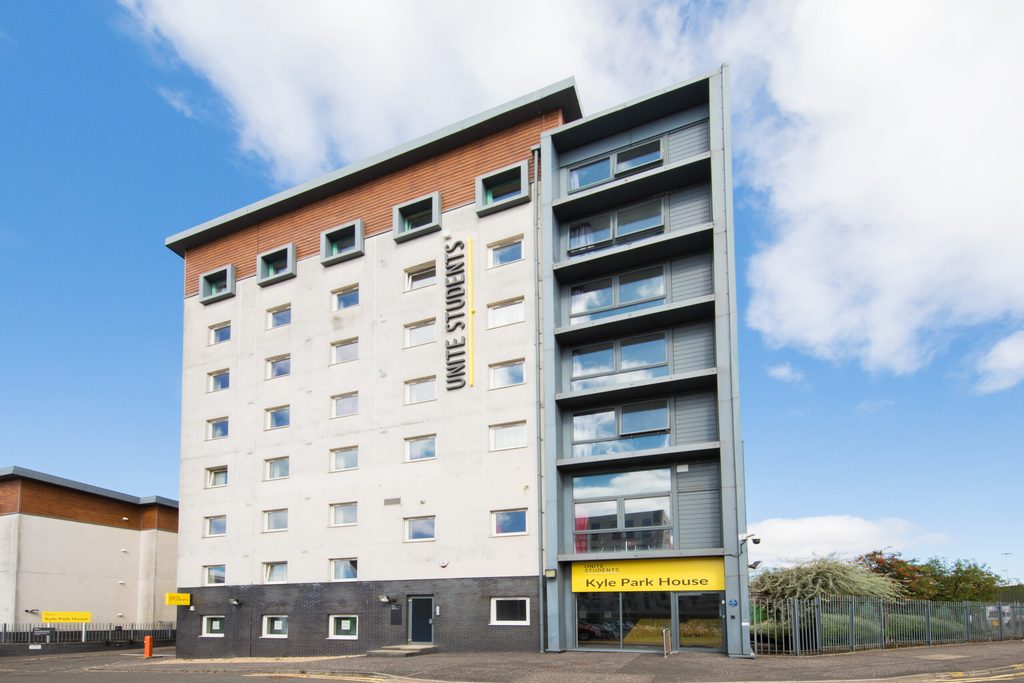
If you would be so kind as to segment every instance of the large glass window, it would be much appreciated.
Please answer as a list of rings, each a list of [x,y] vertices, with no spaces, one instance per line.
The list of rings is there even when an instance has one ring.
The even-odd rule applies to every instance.
[[[642,592],[603,593],[576,593],[577,633],[577,648],[662,649],[662,628],[671,628],[671,592],[646,591]]]
[[[578,553],[657,550],[672,548],[671,469],[664,468],[651,470],[640,470],[573,477],[574,515],[574,550]]]
[[[570,170],[569,175],[569,188],[570,192],[578,190],[609,180],[612,176],[611,157],[606,157],[601,159],[580,165]]]
[[[664,304],[666,299],[665,276],[664,267],[656,266],[573,286],[570,290],[570,323],[574,325],[645,309]]]
[[[655,400],[578,413],[572,416],[572,457],[576,458],[617,454],[669,446],[670,425],[668,404],[666,400]]]
[[[577,391],[664,376],[668,374],[667,340],[663,332],[583,347],[572,351],[572,375],[571,390]]]
[[[662,232],[664,228],[662,198],[656,198],[609,213],[593,216],[570,224],[569,233],[568,251],[570,255],[601,249]]]

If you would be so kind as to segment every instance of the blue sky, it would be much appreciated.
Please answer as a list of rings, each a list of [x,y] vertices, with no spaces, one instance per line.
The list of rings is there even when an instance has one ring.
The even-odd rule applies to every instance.
[[[574,73],[588,113],[730,62],[733,81],[741,383],[750,521],[766,541],[753,550],[769,560],[836,551],[846,556],[889,545],[910,555],[974,558],[1024,577],[1015,485],[1020,480],[1024,403],[1024,286],[1016,163],[1024,144],[1011,115],[1024,96],[1008,72],[1023,21],[1013,4],[987,3],[963,16],[954,4],[910,6],[881,22],[855,4],[834,3],[823,13],[813,3],[735,4],[559,5],[545,28],[536,19],[544,4],[528,2],[502,32],[471,39],[460,32],[408,48],[380,46],[370,30],[395,17],[393,2],[367,8],[310,1],[304,20],[284,21],[286,4],[32,2],[0,1],[0,245],[7,256],[0,347],[7,364],[0,405],[5,420],[0,461],[139,495],[177,496],[182,262],[161,244],[165,236]],[[465,6],[454,1],[423,8],[404,3],[395,32],[447,32]],[[969,83],[992,98],[950,108],[948,82]],[[505,60],[527,35],[539,53]],[[405,97],[430,82],[432,97],[410,104]],[[928,11],[930,30],[907,32]]]

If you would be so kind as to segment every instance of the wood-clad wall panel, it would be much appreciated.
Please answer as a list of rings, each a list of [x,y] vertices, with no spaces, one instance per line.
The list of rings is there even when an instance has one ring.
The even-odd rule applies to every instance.
[[[21,482],[20,513],[134,530],[155,528],[177,532],[177,511],[156,505],[140,506],[132,503],[115,500],[98,495],[51,485],[43,482],[25,479]],[[160,508],[159,516],[156,512],[149,513],[149,508]],[[164,517],[165,511],[175,513]],[[146,519],[147,513],[151,514],[150,520]]]
[[[20,498],[21,484],[20,480],[7,480],[0,483],[0,514],[10,514],[18,512],[20,508]]]

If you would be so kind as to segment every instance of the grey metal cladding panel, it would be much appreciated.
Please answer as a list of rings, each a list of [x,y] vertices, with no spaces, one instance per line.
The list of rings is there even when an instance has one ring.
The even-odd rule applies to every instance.
[[[668,143],[667,159],[669,163],[680,160],[708,151],[710,146],[709,121],[705,119],[687,126],[669,134]]]
[[[712,263],[712,254],[710,251],[671,261],[671,291],[672,301],[676,302],[696,297],[709,295],[713,293]]]
[[[689,187],[671,194],[669,202],[669,216],[668,220],[669,230],[680,230],[695,225],[708,223],[712,221],[711,202],[711,185],[706,183]]]
[[[710,491],[718,491],[721,487],[720,463],[716,460],[704,460],[687,463],[687,471],[677,473],[677,489],[680,493],[687,492]]]
[[[707,460],[689,463],[687,471],[677,473],[677,513],[680,549],[691,549],[722,546],[720,467],[718,460]]]
[[[675,430],[674,441],[676,445],[714,441],[718,440],[717,402],[715,391],[680,394],[675,397],[675,405],[674,424]]]
[[[673,372],[678,373],[715,367],[714,325],[712,321],[703,321],[674,328],[672,334],[673,364]]]

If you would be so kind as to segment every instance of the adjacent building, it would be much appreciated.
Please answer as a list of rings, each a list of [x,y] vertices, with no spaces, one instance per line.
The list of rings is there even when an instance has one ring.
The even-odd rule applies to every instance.
[[[397,643],[432,643],[449,650],[660,649],[666,628],[672,648],[700,647],[747,655],[745,517],[739,432],[727,88],[725,69],[595,115],[583,118],[573,81],[561,82],[382,154],[170,237],[166,244],[185,259],[181,503],[178,582],[193,604],[179,609],[179,653],[189,656],[354,653]]]

